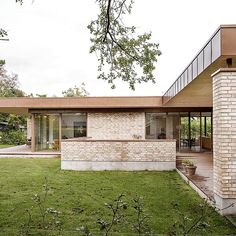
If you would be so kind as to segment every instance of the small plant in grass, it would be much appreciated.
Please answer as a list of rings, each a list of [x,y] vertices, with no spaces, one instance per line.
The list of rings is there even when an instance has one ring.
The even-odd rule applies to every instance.
[[[120,194],[113,202],[109,203],[105,203],[105,205],[111,212],[111,219],[109,220],[101,219],[103,218],[98,219],[97,223],[99,224],[100,228],[100,230],[105,232],[104,235],[106,236],[110,235],[110,233],[114,226],[122,222],[124,218],[123,210],[126,210],[127,208],[127,203],[123,201],[124,195],[125,194]]]
[[[42,196],[38,194],[34,194],[32,198],[34,204],[31,208],[26,210],[27,214],[27,218],[28,218],[26,223],[22,225],[21,230],[21,235],[32,235],[31,231],[35,231],[39,232],[40,231],[44,232],[44,235],[47,235],[46,231],[52,231],[57,234],[55,235],[60,235],[60,234],[62,230],[62,223],[60,219],[60,215],[61,213],[53,208],[49,207],[46,206],[47,199],[49,190],[47,179],[46,177],[45,179],[45,183],[43,186],[43,192],[44,192]],[[38,213],[38,215],[37,219],[33,219],[33,215],[37,215],[35,214]]]
[[[213,213],[214,209],[209,207],[206,200],[204,203],[199,205],[198,209],[196,209],[198,213],[198,217],[196,219],[192,219],[192,217],[190,216],[184,215],[179,208],[178,204],[173,204],[173,206],[174,210],[179,214],[178,220],[175,221],[169,235],[173,236],[178,235],[183,235],[185,236],[193,234],[197,234],[202,235],[206,230],[209,226],[208,222],[207,221],[208,217]]]
[[[133,199],[134,204],[133,205],[134,210],[135,208],[136,216],[136,223],[133,224],[134,231],[139,235],[150,235],[151,231],[149,226],[148,223],[149,217],[145,214],[143,206],[143,198],[138,196],[137,197]]]
[[[76,229],[76,230],[81,232],[83,236],[92,236],[93,235],[90,231],[87,225],[86,226],[82,226],[82,227]]]

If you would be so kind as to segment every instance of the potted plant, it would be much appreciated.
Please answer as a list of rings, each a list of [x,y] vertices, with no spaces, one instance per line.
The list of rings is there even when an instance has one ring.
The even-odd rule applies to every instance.
[[[181,167],[182,165],[182,161],[184,160],[180,159],[177,158],[176,161],[176,165],[177,167]]]
[[[182,163],[183,168],[186,173],[187,173],[187,166],[191,164],[191,161],[187,160],[183,160]]]
[[[188,174],[190,176],[195,175],[196,170],[197,166],[195,166],[193,162],[189,161],[188,165],[186,167],[186,174]]]

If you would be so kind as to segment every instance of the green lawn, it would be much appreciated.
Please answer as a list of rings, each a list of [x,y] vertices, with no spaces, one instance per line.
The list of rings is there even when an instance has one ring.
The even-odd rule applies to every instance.
[[[187,220],[188,225],[199,217],[199,204],[204,203],[201,199],[179,176],[175,171],[171,172],[124,172],[112,171],[94,172],[60,171],[60,159],[0,159],[0,235],[19,235],[22,224],[26,223],[28,218],[26,210],[35,205],[32,199],[32,195],[36,193],[42,194],[45,177],[47,177],[50,190],[47,197],[46,206],[54,208],[61,212],[61,218],[63,231],[63,235],[82,235],[75,232],[75,229],[80,227],[86,225],[95,232],[100,232],[96,221],[100,218],[106,216],[108,210],[104,207],[104,203],[109,202],[121,193],[125,193],[125,199],[128,204],[128,209],[123,211],[127,218],[119,227],[115,227],[114,231],[122,233],[118,235],[131,235],[133,232],[131,224],[135,222],[136,216],[132,207],[132,198],[136,196],[143,196],[144,200],[144,209],[150,218],[149,223],[150,227],[155,234],[169,234],[175,221],[181,221],[184,215],[192,220]],[[233,235],[236,231],[235,227],[225,218],[213,211],[207,219],[209,226],[205,232],[200,234],[224,235],[229,234]],[[32,211],[33,225],[38,225],[39,212],[35,207]],[[173,209],[174,204],[181,212],[181,213]]]
[[[4,144],[0,144],[0,149],[5,148],[16,146],[17,145]]]

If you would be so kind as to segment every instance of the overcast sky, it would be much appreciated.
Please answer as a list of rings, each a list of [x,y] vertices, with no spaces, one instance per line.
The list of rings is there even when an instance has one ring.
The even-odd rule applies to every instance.
[[[180,74],[218,27],[222,24],[236,24],[236,0],[230,0],[193,0],[135,0],[133,11],[128,23],[137,26],[137,32],[140,33],[152,31],[153,35],[152,41],[160,44],[160,49],[162,53],[156,65],[155,77],[157,84],[150,83],[138,85],[135,92],[128,89],[128,84],[120,81],[116,83],[117,88],[113,91],[107,83],[96,79],[97,71],[97,63],[96,56],[89,53],[90,42],[87,27],[91,20],[95,19],[98,12],[97,5],[94,0],[35,0],[32,5],[32,0],[24,0],[24,5],[15,4],[15,0],[0,0],[0,28],[6,29],[9,34],[10,42],[0,41],[0,59],[5,59],[8,71],[18,74],[22,89],[27,93],[55,95],[60,96],[62,90],[84,82],[91,96],[107,96],[162,95]]]

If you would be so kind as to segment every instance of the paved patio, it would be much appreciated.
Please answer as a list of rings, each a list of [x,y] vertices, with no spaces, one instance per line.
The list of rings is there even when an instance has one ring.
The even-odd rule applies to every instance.
[[[57,157],[61,155],[61,153],[57,151],[55,152],[49,151],[45,151],[35,152],[33,153],[28,145],[21,145],[12,147],[6,148],[4,148],[0,149],[0,158],[18,158],[20,157],[25,158],[42,157]]]
[[[193,161],[197,167],[195,176],[188,176],[184,171],[182,166],[177,167],[181,172],[183,174],[191,181],[204,193],[211,199],[213,199],[213,156],[212,152],[205,152],[201,153],[177,153],[177,159],[183,159],[181,160],[187,159]]]

